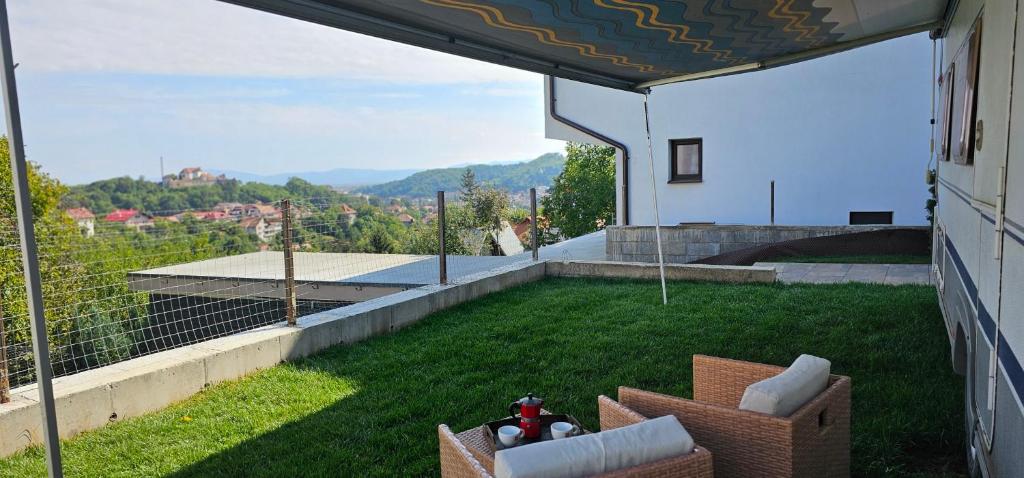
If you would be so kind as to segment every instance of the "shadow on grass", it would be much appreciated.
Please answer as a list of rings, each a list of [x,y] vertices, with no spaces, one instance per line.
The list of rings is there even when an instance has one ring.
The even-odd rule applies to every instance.
[[[803,352],[830,358],[834,372],[853,378],[853,472],[857,476],[958,474],[962,469],[962,414],[960,380],[948,369],[947,344],[933,291],[926,287],[891,287],[872,285],[805,286],[733,286],[671,282],[669,307],[662,307],[657,283],[553,279],[510,290],[438,314],[404,331],[351,346],[339,347],[286,367],[358,383],[358,391],[313,413],[181,467],[171,476],[268,476],[429,475],[438,473],[436,425],[444,422],[458,432],[504,415],[508,402],[531,391],[545,398],[548,410],[576,415],[588,429],[598,430],[596,395],[615,396],[616,386],[626,385],[682,396],[691,396],[691,356],[697,353],[784,365]],[[217,436],[191,438],[216,448]],[[317,393],[316,384],[298,393]]]

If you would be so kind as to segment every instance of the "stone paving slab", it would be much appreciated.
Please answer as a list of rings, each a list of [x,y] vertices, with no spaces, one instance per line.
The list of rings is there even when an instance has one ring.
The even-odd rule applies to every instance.
[[[823,284],[846,283],[852,282],[885,284],[889,285],[922,284],[926,285],[930,283],[930,265],[926,264],[847,264],[759,262],[754,266],[765,267],[772,267],[776,269],[778,281],[786,283],[806,283]]]

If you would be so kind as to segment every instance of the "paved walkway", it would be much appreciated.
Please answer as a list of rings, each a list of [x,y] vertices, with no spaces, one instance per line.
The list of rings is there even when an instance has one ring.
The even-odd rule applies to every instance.
[[[876,283],[891,285],[914,284],[930,284],[929,275],[930,265],[926,264],[846,264],[758,262],[754,266],[772,267],[776,269],[778,280],[785,283],[813,283],[817,284],[853,282]]]
[[[539,248],[539,256],[541,260],[591,260],[602,261],[606,260],[606,243],[605,230],[596,232]],[[521,255],[525,257],[530,256],[530,250]]]

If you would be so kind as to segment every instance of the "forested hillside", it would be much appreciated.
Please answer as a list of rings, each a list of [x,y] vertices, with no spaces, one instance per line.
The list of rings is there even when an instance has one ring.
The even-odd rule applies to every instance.
[[[348,198],[326,186],[315,185],[299,178],[292,178],[283,186],[254,183],[243,183],[233,180],[211,185],[176,189],[163,188],[160,184],[146,180],[127,177],[119,177],[71,187],[63,202],[63,207],[85,207],[97,214],[104,214],[116,209],[135,209],[149,213],[208,209],[220,202],[271,203],[286,197],[313,199],[329,203],[350,202],[352,206],[361,201]]]
[[[420,172],[401,180],[362,188],[358,191],[381,197],[433,197],[438,190],[458,191],[462,175],[466,169],[472,169],[479,182],[514,193],[527,190],[532,187],[542,186],[547,187],[551,185],[552,179],[561,172],[565,164],[565,157],[560,153],[549,153],[527,162],[504,165],[475,165],[459,168],[432,169]]]

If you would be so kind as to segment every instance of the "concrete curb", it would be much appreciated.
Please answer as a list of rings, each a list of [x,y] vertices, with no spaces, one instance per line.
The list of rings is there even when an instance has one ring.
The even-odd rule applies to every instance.
[[[668,280],[704,281],[734,283],[773,283],[776,279],[775,268],[764,267],[728,266],[689,264],[665,264],[665,275]],[[659,265],[647,263],[631,263],[600,261],[575,261],[563,262],[549,261],[547,267],[547,275],[561,277],[625,278],[633,279],[656,280],[660,278]]]

